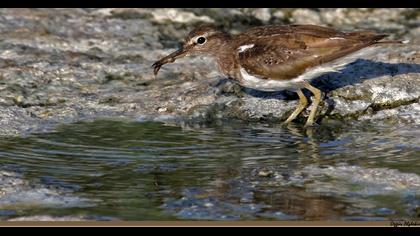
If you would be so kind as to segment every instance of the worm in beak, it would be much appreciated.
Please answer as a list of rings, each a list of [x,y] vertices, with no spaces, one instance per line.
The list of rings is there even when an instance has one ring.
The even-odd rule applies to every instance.
[[[170,54],[155,62],[152,66],[154,69],[154,75],[156,76],[163,65],[169,63],[173,63],[175,60],[184,56],[186,56],[187,52],[187,48],[183,47],[179,47],[181,48]]]

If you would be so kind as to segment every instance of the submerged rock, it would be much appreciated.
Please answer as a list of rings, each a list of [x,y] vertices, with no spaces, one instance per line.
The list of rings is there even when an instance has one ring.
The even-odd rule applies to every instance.
[[[42,9],[0,9],[0,110],[1,124],[0,135],[17,135],[44,130],[57,124],[102,117],[124,117],[135,120],[144,119],[199,123],[225,119],[239,119],[247,121],[281,122],[291,113],[297,103],[297,97],[294,93],[282,91],[269,93],[242,88],[238,85],[217,74],[215,63],[204,57],[190,57],[165,66],[155,79],[150,65],[159,58],[174,50],[179,41],[198,24],[213,22],[231,32],[239,32],[251,26],[275,23],[311,23],[330,25],[341,29],[370,28],[391,34],[395,38],[408,39],[412,42],[407,45],[382,46],[375,56],[357,61],[347,67],[340,73],[328,74],[314,81],[326,94],[319,117],[323,120],[333,119],[344,120],[383,119],[387,117],[395,122],[418,122],[417,104],[420,96],[419,20],[418,12],[408,9],[275,9]],[[303,121],[307,111],[299,117]],[[301,22],[308,18],[312,22]]]
[[[413,173],[403,173],[395,169],[379,168],[365,168],[357,166],[340,165],[338,166],[314,166],[308,165],[297,176],[306,176],[302,179],[311,179],[311,183],[306,184],[307,191],[330,194],[349,195],[350,191],[353,194],[359,194],[364,196],[388,194],[393,193],[404,195],[405,194],[420,194],[420,176]],[[326,176],[335,180],[329,183],[324,182],[324,178]],[[330,191],[334,188],[337,191]]]
[[[322,199],[340,199],[340,203],[330,202],[329,210],[338,211],[344,216],[341,220],[351,220],[351,218],[361,216],[358,220],[362,220],[368,216],[392,218],[398,211],[413,217],[418,217],[416,210],[418,206],[420,190],[420,176],[413,173],[404,173],[395,169],[383,168],[367,168],[359,166],[354,166],[340,163],[336,165],[320,165],[312,164],[296,170],[290,171],[275,167],[270,167],[273,174],[273,178],[263,178],[256,174],[250,179],[256,189],[260,188],[269,187],[273,189],[291,188],[296,189],[295,195],[300,196],[300,195],[313,194],[318,196]],[[317,214],[322,214],[319,210]],[[381,220],[386,220],[386,218],[381,218]]]
[[[8,221],[64,221],[68,222],[75,221],[94,221],[92,220],[99,221],[118,221],[119,219],[112,217],[98,217],[78,216],[60,216],[40,215],[34,215],[32,216],[24,216],[8,219]]]
[[[265,170],[254,169],[235,178],[227,180],[225,185],[210,184],[205,186],[184,188],[177,198],[166,198],[161,208],[168,212],[182,219],[223,220],[248,220],[257,219],[299,220],[369,220],[370,216],[382,221],[391,219],[400,214],[410,217],[417,217],[420,189],[420,175],[401,172],[395,169],[383,168],[369,168],[338,163],[337,165],[326,165],[310,164],[300,168],[290,170],[290,167],[280,166],[261,167]],[[263,171],[271,175],[262,174]]]
[[[20,211],[27,209],[46,208],[53,207],[62,208],[86,206],[92,206],[94,203],[85,199],[72,195],[71,191],[57,187],[44,185],[26,180],[22,178],[22,175],[16,172],[6,171],[0,170],[0,209],[3,210],[19,208]]]
[[[45,215],[36,215],[34,216],[26,216],[13,218],[8,220],[9,221],[67,221],[65,222],[74,221],[84,221],[89,220],[82,217],[71,216],[67,216],[57,217]]]
[[[240,186],[243,188],[238,188],[238,182],[233,181],[232,185],[236,186],[232,190],[227,192],[223,197],[216,191],[218,190],[210,189],[203,190],[199,188],[187,188],[182,193],[182,197],[178,199],[168,198],[161,207],[162,208],[169,213],[174,214],[180,219],[209,220],[233,220],[256,219],[255,215],[260,212],[269,207],[269,206],[263,203],[255,203],[243,201],[237,202],[228,199],[231,197],[236,198],[239,196],[246,196],[253,193],[248,191],[253,188],[251,187]],[[283,220],[288,219],[286,214],[283,216],[277,215],[278,218],[283,217]],[[264,217],[270,217],[276,213],[271,214],[267,213]],[[288,216],[292,219],[296,219],[299,217],[293,216]]]

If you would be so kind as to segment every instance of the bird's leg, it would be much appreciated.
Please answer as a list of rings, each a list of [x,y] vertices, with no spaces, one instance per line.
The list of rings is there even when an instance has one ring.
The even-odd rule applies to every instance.
[[[314,87],[307,82],[305,80],[304,84],[304,87],[309,90],[314,94],[313,104],[313,108],[312,109],[310,112],[309,116],[305,125],[307,128],[307,126],[311,126],[314,124],[314,120],[317,110],[319,104],[321,99],[321,91],[318,89]]]
[[[285,123],[289,123],[297,117],[302,111],[307,106],[308,102],[305,96],[302,91],[302,90],[299,89],[297,92],[297,93],[299,97],[299,103],[295,110],[293,112],[288,118],[285,122]]]

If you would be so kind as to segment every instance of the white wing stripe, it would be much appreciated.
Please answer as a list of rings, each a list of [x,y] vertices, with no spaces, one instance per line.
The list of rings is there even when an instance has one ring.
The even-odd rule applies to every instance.
[[[251,44],[247,45],[243,45],[238,48],[238,52],[240,53],[245,51],[246,50],[251,48],[254,47],[254,44]]]

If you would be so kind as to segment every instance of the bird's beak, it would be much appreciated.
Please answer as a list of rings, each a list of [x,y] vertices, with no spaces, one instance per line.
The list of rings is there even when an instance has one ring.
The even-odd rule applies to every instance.
[[[177,51],[173,52],[170,54],[155,62],[152,66],[154,69],[154,75],[157,75],[158,72],[163,65],[168,63],[172,63],[177,59],[186,56],[189,49],[189,47],[185,47],[181,46]]]

